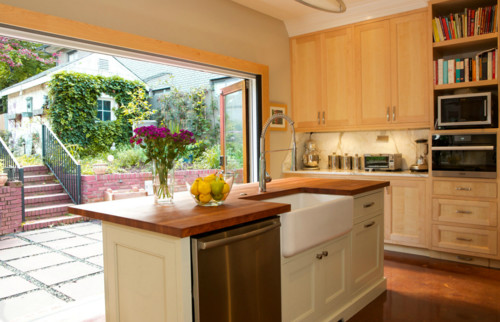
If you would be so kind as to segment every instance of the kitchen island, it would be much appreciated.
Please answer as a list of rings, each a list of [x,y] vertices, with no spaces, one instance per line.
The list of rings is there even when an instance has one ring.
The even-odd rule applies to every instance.
[[[225,204],[219,207],[204,207],[196,206],[187,193],[177,193],[174,206],[162,207],[155,206],[151,197],[140,198],[75,206],[70,207],[70,212],[76,214],[102,220],[103,224],[104,262],[106,299],[106,321],[130,320],[165,321],[192,321],[192,317],[190,236],[201,234],[289,212],[291,208],[289,204],[258,201],[260,200],[302,192],[354,196],[363,196],[387,186],[389,182],[379,181],[370,181],[300,178],[277,179],[268,184],[267,192],[259,193],[257,183],[234,186]],[[380,272],[380,255],[377,260]]]

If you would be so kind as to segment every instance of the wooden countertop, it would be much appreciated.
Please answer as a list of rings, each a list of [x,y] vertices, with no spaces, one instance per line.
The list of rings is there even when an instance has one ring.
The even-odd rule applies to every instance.
[[[207,207],[197,206],[187,192],[179,192],[175,194],[175,203],[171,206],[154,206],[152,196],[105,202],[92,203],[69,207],[70,213],[123,225],[165,234],[177,237],[186,237],[273,216],[290,211],[290,204],[263,202],[259,200],[300,192],[320,193],[342,195],[354,195],[388,186],[390,182],[384,181],[301,178],[288,178],[275,180],[267,184],[267,193],[258,193],[258,183],[235,185],[225,203],[217,207]]]

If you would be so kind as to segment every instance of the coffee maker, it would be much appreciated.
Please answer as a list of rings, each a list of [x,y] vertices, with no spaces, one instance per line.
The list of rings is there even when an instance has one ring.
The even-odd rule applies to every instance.
[[[416,164],[414,164],[410,166],[410,170],[416,172],[427,172],[428,170],[427,156],[428,154],[428,140],[426,139],[419,139],[415,141],[416,143]]]

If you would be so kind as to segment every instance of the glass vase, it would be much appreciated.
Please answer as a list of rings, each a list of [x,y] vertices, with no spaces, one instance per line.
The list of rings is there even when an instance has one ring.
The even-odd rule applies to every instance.
[[[173,168],[169,168],[163,163],[157,160],[153,160],[153,189],[155,204],[160,205],[169,205],[173,204],[173,198],[175,183],[174,170]]]

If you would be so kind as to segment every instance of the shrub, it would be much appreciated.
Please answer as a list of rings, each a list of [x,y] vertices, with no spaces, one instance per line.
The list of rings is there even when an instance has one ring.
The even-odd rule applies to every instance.
[[[201,156],[194,161],[194,168],[203,169],[218,169],[220,165],[219,166],[220,156],[220,145],[213,145],[213,146],[207,149],[203,152]]]

